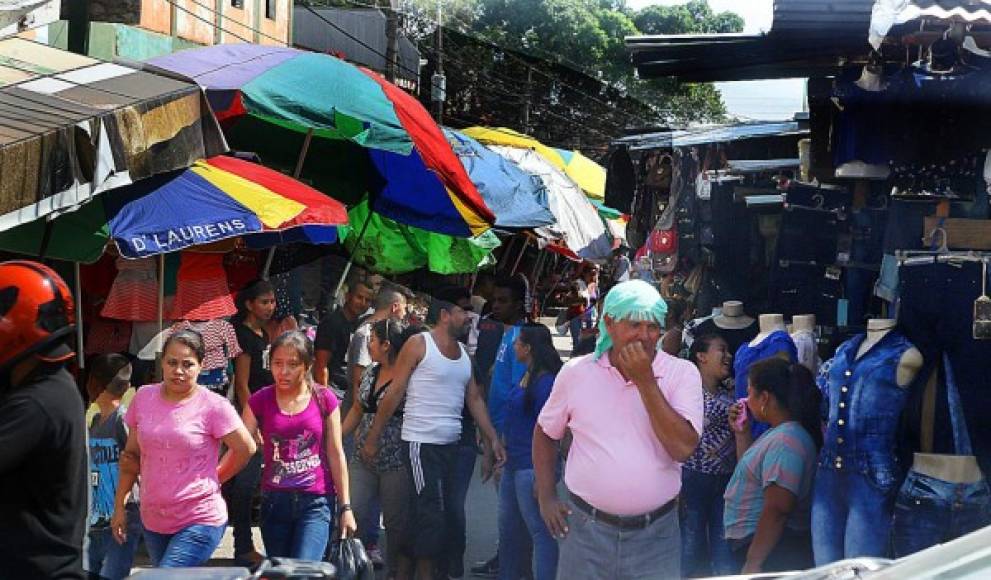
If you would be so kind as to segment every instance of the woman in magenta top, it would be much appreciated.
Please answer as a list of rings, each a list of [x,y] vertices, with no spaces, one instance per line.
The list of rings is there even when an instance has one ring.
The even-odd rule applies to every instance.
[[[116,540],[122,543],[126,538],[126,501],[139,474],[141,478],[141,516],[145,529],[145,540],[153,565],[161,567],[192,567],[204,564],[212,555],[223,535],[228,516],[219,486],[242,469],[257,447],[231,405],[226,399],[196,384],[205,354],[203,338],[195,331],[184,330],[170,336],[163,347],[163,383],[144,386],[137,392],[126,413],[125,420],[130,429],[125,449],[120,458],[120,478],[111,525]],[[218,462],[221,441],[229,450]]]
[[[340,506],[340,536],[353,534],[357,528],[351,511],[348,474],[342,442],[340,412],[337,398],[328,388],[312,384],[310,376],[314,356],[312,343],[302,332],[294,331],[282,335],[272,344],[270,365],[276,384],[264,388],[252,395],[243,417],[249,432],[262,434],[265,464],[262,476],[263,500],[261,514],[261,529],[267,555],[312,560],[322,559],[329,540],[332,515],[330,496],[335,495]]]

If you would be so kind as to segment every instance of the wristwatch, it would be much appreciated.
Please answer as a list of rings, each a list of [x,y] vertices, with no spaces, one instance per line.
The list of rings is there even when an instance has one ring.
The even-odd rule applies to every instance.
[[[352,511],[352,506],[348,503],[343,503],[345,504],[341,504],[338,510],[339,514],[342,514],[347,511]]]

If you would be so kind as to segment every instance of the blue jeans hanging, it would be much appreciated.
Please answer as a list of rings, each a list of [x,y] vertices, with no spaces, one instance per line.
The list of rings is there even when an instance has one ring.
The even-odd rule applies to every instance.
[[[986,480],[963,483],[948,482],[928,475],[910,471],[897,497],[892,527],[892,542],[895,557],[902,557],[943,542],[948,541],[988,525],[991,494]],[[947,391],[947,399],[956,454],[965,456],[972,454],[971,443],[955,377],[949,355],[944,354],[943,358]]]

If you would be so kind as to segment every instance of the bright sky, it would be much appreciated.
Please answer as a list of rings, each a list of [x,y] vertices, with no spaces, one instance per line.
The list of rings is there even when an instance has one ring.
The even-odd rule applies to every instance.
[[[717,83],[730,114],[748,119],[778,119],[791,118],[793,114],[803,109],[805,81],[800,79]],[[773,22],[773,0],[708,0],[709,4],[715,12],[730,11],[737,13],[745,20],[745,33],[757,33],[769,30]],[[655,4],[670,5],[684,4],[688,0],[626,0],[629,6],[636,9]]]

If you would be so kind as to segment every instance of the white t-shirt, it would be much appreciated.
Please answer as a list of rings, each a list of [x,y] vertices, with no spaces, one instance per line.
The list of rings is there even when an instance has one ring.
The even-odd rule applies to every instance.
[[[413,372],[408,382],[402,432],[403,441],[443,445],[457,442],[460,437],[466,390],[471,378],[472,367],[470,359],[464,347],[459,344],[460,356],[458,360],[450,360],[438,349],[430,332],[422,333],[425,343],[425,355]]]

